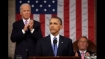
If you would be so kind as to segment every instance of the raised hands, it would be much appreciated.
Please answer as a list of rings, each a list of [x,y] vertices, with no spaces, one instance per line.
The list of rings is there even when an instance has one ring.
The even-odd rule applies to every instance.
[[[27,31],[29,27],[30,31],[31,30],[33,29],[34,21],[32,19],[28,22],[30,23],[25,24],[24,29],[24,31]]]
[[[32,30],[33,29],[34,21],[31,19],[29,22],[29,29]]]

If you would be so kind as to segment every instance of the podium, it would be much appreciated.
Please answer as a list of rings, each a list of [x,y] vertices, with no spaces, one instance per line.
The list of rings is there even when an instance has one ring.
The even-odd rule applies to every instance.
[[[31,56],[27,58],[30,59],[81,59],[81,57],[69,56],[60,56],[56,57],[52,56]]]

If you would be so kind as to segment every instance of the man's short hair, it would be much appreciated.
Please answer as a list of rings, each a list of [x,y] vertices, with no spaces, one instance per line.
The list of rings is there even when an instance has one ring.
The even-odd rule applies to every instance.
[[[85,38],[87,41],[88,43],[88,38],[86,36],[82,36],[78,39],[80,40],[81,38]]]
[[[30,4],[26,3],[24,3],[20,5],[20,10],[21,10],[23,5],[28,5],[30,8],[31,10],[31,8]]]
[[[60,17],[55,16],[50,19],[54,18],[59,20],[61,25],[62,25],[62,21]]]

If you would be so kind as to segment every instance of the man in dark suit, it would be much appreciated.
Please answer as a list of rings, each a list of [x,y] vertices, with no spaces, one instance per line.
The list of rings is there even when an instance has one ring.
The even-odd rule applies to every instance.
[[[13,43],[16,42],[16,46],[15,51],[14,59],[16,59],[17,56],[21,56],[22,58],[23,59],[27,59],[28,56],[35,56],[36,47],[37,39],[38,41],[41,37],[42,39],[42,34],[40,26],[40,23],[34,20],[30,19],[31,10],[31,6],[29,4],[25,3],[21,5],[20,8],[20,13],[22,17],[22,19],[13,23],[13,27],[11,35],[11,40]]]
[[[52,18],[51,18],[49,23],[49,27],[51,34],[39,40],[38,41],[37,43],[36,56],[73,56],[73,49],[72,40],[70,38],[66,38],[66,37],[60,35],[59,32],[61,28],[62,30],[62,20],[58,17],[54,17]]]
[[[92,52],[88,50],[87,51],[88,43],[88,38],[85,36],[83,36],[79,38],[78,44],[79,50],[75,52],[75,56],[81,56],[82,59],[84,59],[85,56],[89,56],[95,52]]]

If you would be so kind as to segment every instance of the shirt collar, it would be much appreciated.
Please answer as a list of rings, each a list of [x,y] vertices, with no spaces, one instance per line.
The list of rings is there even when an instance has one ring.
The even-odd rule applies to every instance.
[[[50,33],[51,43],[53,46],[53,40],[55,39],[52,39],[56,36],[54,36],[51,34]],[[59,33],[56,37],[57,39],[57,48],[59,44],[59,35],[60,37]]]
[[[30,19],[29,17],[27,20],[27,23],[29,23]],[[22,17],[24,24],[26,20],[23,18]]]
[[[59,33],[57,36],[53,36],[51,33],[50,35],[52,39],[55,37],[57,38],[57,42],[59,38]]]
[[[81,54],[82,52],[85,53],[86,53],[86,50],[84,51],[79,50]]]

